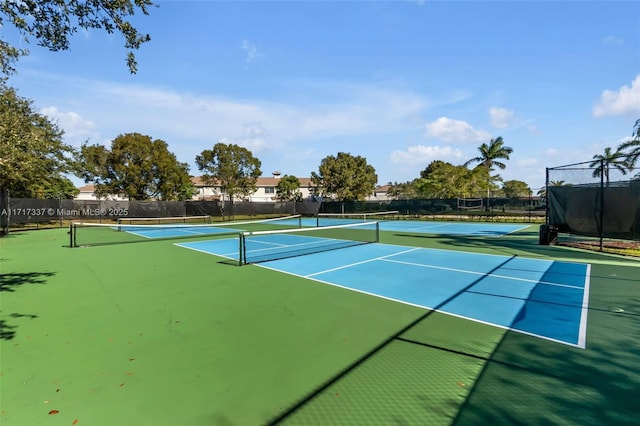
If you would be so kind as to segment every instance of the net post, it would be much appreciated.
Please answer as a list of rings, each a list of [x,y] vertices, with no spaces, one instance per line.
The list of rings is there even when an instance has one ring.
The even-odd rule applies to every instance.
[[[244,235],[241,231],[241,233],[239,233],[239,251],[238,262],[239,262],[238,266],[242,266],[243,264],[243,260],[246,256],[245,251],[245,242]]]
[[[380,242],[379,227],[379,222],[376,221],[375,224],[375,231],[376,229],[375,236],[375,242],[378,243]]]
[[[76,227],[74,222],[69,223],[69,247],[72,248],[77,247],[76,232]]]

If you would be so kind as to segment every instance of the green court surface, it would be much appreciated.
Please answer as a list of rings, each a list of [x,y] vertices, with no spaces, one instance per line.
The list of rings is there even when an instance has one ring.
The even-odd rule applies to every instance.
[[[636,424],[640,415],[640,261],[538,244],[538,227],[533,226],[499,238],[381,232],[383,243],[576,262],[591,263],[586,349],[578,348],[478,322],[344,289],[253,265],[240,267],[229,260],[182,248],[167,240],[71,249],[66,228],[13,233],[0,240],[0,424],[5,425],[421,425],[534,424],[613,425]]]

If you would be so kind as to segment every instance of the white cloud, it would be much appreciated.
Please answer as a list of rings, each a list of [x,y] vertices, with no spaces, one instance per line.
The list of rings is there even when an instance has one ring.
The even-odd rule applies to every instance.
[[[53,121],[57,122],[61,129],[65,132],[64,137],[67,142],[76,145],[96,135],[95,130],[95,126],[93,122],[84,118],[79,114],[73,111],[65,112],[61,111],[55,106],[49,106],[41,109],[40,113],[48,117]]]
[[[393,151],[390,155],[391,162],[403,165],[416,165],[414,164],[426,165],[435,160],[448,161],[456,160],[462,158],[462,151],[458,149],[454,149],[450,147],[416,145],[408,147],[406,151],[398,150]]]
[[[503,108],[495,107],[491,107],[489,110],[490,117],[492,126],[498,128],[505,128],[509,126],[514,116],[514,112],[510,110]]]
[[[631,84],[631,87],[625,85],[617,91],[611,90],[607,90],[603,91],[599,102],[594,106],[593,115],[597,118],[614,115],[634,114],[640,112],[640,76],[639,74]]]
[[[241,48],[245,51],[246,55],[245,60],[246,63],[250,63],[254,61],[263,57],[264,56],[260,53],[255,45],[244,39],[241,44]]]
[[[487,142],[491,137],[489,133],[483,130],[474,129],[470,124],[464,121],[456,120],[445,117],[441,117],[434,121],[426,124],[426,136],[439,139],[445,142]]]
[[[297,142],[328,137],[373,133],[382,134],[413,126],[412,119],[424,107],[420,100],[411,94],[361,87],[343,88],[343,98],[328,104],[306,104],[300,105],[253,100],[233,99],[203,95],[197,95],[136,86],[104,85],[94,87],[92,106],[98,105],[101,121],[116,123],[121,127],[161,129],[168,135],[174,135],[179,138],[216,141],[225,137],[236,141],[260,139],[258,145],[266,149],[268,145],[280,147],[292,141]],[[348,98],[349,102],[341,101]]]

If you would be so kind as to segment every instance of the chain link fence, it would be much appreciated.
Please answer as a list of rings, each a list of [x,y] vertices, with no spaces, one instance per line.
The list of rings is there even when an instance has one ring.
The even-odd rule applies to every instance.
[[[558,232],[574,235],[599,238],[602,243],[603,238],[634,240],[640,240],[640,169],[626,167],[621,164],[616,165],[600,160],[556,167],[547,169],[547,190],[548,206],[547,225]]]

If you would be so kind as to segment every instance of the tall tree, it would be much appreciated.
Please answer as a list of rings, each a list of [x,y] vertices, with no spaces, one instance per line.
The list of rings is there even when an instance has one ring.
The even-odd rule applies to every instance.
[[[276,187],[276,194],[278,198],[283,201],[302,201],[302,194],[300,190],[301,183],[299,179],[295,176],[285,175],[281,178],[280,178]]]
[[[153,4],[151,0],[23,0],[19,1],[5,0],[0,2],[0,20],[0,27],[7,21],[18,29],[25,43],[35,39],[39,45],[52,51],[69,50],[71,36],[80,29],[99,29],[111,33],[118,32],[125,40],[124,46],[127,51],[126,63],[131,73],[136,73],[137,63],[133,51],[138,49],[144,43],[150,41],[150,36],[139,32],[128,19],[138,11],[146,15]],[[0,39],[0,70],[5,76],[15,72],[14,65],[18,58],[28,54],[28,50],[18,48]]]
[[[319,167],[318,173],[314,172],[311,173],[311,181],[314,186],[313,191],[319,195],[333,197],[340,201],[348,201],[363,200],[374,191],[378,179],[373,166],[369,165],[364,157],[358,156],[354,156],[348,153],[340,152],[335,156],[331,155],[324,158]]]
[[[513,150],[512,148],[504,145],[503,137],[498,137],[495,139],[491,139],[488,145],[484,143],[478,148],[480,155],[469,160],[463,165],[465,166],[477,162],[479,167],[486,169],[488,178],[486,188],[486,193],[488,198],[492,186],[492,182],[490,173],[493,171],[495,166],[502,170],[506,168],[506,164],[498,160],[503,159],[508,160]]]
[[[0,187],[9,188],[13,197],[38,198],[72,198],[78,192],[66,175],[74,170],[74,149],[62,141],[64,132],[45,116],[35,111],[30,100],[18,96],[15,90],[0,84]]]
[[[231,201],[238,195],[247,196],[256,191],[256,186],[257,178],[262,174],[260,160],[254,157],[251,151],[243,147],[233,144],[216,143],[211,150],[203,150],[200,155],[196,156],[196,163],[200,171],[204,172],[202,178],[204,183],[212,185],[219,184],[228,195]]]
[[[504,181],[502,190],[503,190],[505,196],[509,198],[515,198],[527,196],[531,194],[531,190],[529,186],[525,182],[517,180]]]
[[[635,123],[632,134],[632,139],[622,144],[618,148],[618,152],[622,152],[625,156],[627,167],[630,171],[635,167],[637,162],[640,157],[640,118]]]
[[[427,168],[421,172],[421,177],[416,180],[414,184],[419,195],[429,198],[464,198],[481,196],[482,192],[486,190],[488,172],[483,168],[478,167],[471,170],[464,166],[455,166],[450,163],[437,160],[429,164]]]
[[[498,160],[503,159],[508,160],[513,151],[512,147],[504,146],[504,142],[502,136],[495,139],[491,139],[488,145],[484,143],[478,148],[480,155],[467,161],[464,165],[467,166],[475,162],[479,163],[479,166],[486,168],[489,172],[493,171],[495,165],[502,170],[506,168],[505,164]]]
[[[415,182],[409,181],[403,183],[393,182],[388,182],[387,197],[394,199],[411,199],[416,197],[416,191],[414,183]]]
[[[628,164],[624,155],[618,150],[614,153],[610,147],[606,147],[603,154],[597,154],[593,156],[593,160],[590,164],[590,167],[594,168],[592,175],[594,177],[598,177],[603,176],[607,185],[609,184],[610,176],[610,170],[612,167],[620,171],[623,175],[627,173]]]
[[[78,156],[79,174],[88,182],[93,182],[96,187],[96,195],[113,194],[124,194],[131,199],[142,200],[152,199],[169,200],[179,200],[190,199],[194,193],[194,188],[190,180],[188,164],[177,161],[175,155],[169,151],[167,143],[158,139],[154,140],[149,136],[136,133],[129,133],[117,136],[112,142],[110,150],[100,145],[83,145]]]

